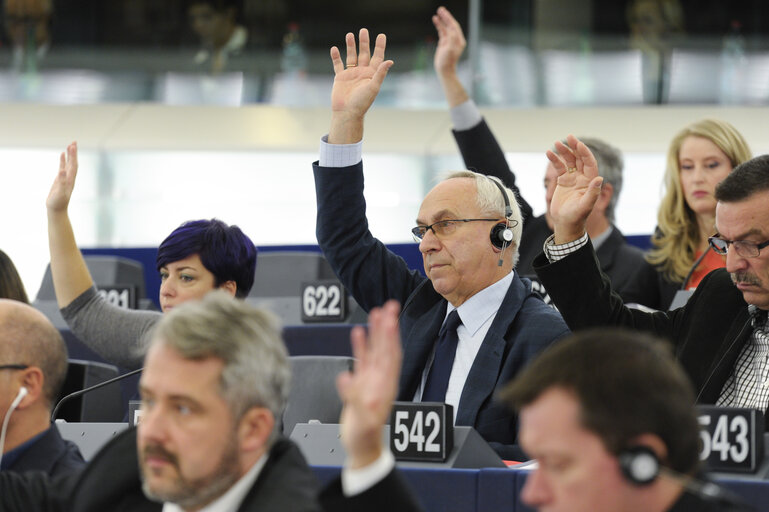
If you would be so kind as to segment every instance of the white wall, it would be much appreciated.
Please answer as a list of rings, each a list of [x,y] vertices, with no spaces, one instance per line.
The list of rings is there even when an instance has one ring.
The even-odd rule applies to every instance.
[[[35,296],[48,257],[44,200],[58,166],[58,155],[71,140],[78,140],[81,151],[79,180],[70,210],[80,246],[153,246],[182,221],[215,216],[240,226],[260,245],[314,243],[315,195],[310,163],[317,158],[318,139],[327,130],[329,115],[326,109],[291,109],[262,106],[231,108],[203,107],[177,107],[143,104],[75,106],[14,105],[0,105],[0,247],[16,261],[30,295]],[[485,112],[516,172],[523,194],[540,214],[544,208],[542,177],[545,165],[544,151],[569,132],[603,138],[625,152],[625,183],[617,214],[619,227],[628,234],[649,233],[654,228],[666,147],[673,134],[686,123],[708,116],[728,119],[744,133],[755,154],[769,152],[768,108],[668,107],[637,108],[496,110]],[[386,242],[407,242],[420,201],[441,171],[462,167],[450,134],[448,114],[441,110],[374,109],[369,116],[364,146],[367,192],[372,231]]]

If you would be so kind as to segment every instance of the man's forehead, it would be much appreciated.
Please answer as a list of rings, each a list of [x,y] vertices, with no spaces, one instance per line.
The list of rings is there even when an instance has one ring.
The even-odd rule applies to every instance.
[[[425,221],[437,218],[448,213],[454,216],[470,216],[478,213],[477,194],[474,179],[468,178],[452,178],[439,183],[429,192],[423,201],[419,213],[419,220]]]

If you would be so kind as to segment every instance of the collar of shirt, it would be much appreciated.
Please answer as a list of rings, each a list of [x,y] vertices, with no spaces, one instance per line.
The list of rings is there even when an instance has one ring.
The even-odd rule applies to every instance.
[[[446,312],[446,318],[455,308],[458,312],[459,316],[462,321],[460,328],[464,327],[470,336],[475,336],[478,331],[487,321],[492,316],[497,312],[505,297],[512,281],[514,270],[500,280],[477,293],[470,298],[457,308],[449,303]]]
[[[242,477],[223,495],[203,508],[198,512],[234,512],[238,509],[255,482],[264,466],[269,455],[265,454],[256,462],[246,474]],[[166,502],[163,507],[162,512],[184,512],[184,510],[176,504]]]
[[[598,249],[608,238],[611,234],[614,228],[610,225],[609,228],[599,235],[591,239],[592,245],[593,243],[594,250],[598,250]]]
[[[47,429],[42,432],[29,439],[6,453],[2,457],[2,464],[0,464],[0,470],[5,470],[12,466],[23,454],[27,450],[31,447],[47,433],[49,429]],[[0,450],[2,450],[1,446]]]

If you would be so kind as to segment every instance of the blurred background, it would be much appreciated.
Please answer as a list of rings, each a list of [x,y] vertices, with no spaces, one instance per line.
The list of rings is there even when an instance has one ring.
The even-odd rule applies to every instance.
[[[363,27],[388,34],[388,57],[396,60],[368,121],[364,151],[371,230],[386,242],[406,242],[421,199],[442,171],[462,167],[451,137],[446,105],[431,65],[436,37],[430,18],[441,3],[423,0],[356,1],[264,0],[3,0],[0,29],[0,245],[17,264],[30,294],[35,294],[48,258],[44,200],[58,165],[58,155],[71,140],[80,141],[81,171],[70,212],[81,247],[152,247],[184,220],[214,216],[242,226],[258,245],[314,244],[315,196],[310,164],[316,158],[318,140],[328,127],[328,99],[333,78],[327,48],[343,43],[343,33]],[[505,148],[525,196],[540,214],[543,210],[544,150],[568,132],[601,137],[625,151],[626,177],[616,223],[627,235],[647,235],[653,230],[667,146],[672,134],[685,124],[709,115],[731,121],[747,138],[755,155],[769,150],[769,10],[762,0],[451,0],[444,3],[461,22],[469,43],[459,72]]]

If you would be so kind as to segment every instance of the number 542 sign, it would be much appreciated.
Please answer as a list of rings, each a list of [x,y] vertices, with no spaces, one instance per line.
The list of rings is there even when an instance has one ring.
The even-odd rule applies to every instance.
[[[453,449],[453,409],[451,405],[440,403],[429,403],[395,402],[392,411],[390,421],[390,448],[396,459],[401,460],[440,462],[445,461]]]
[[[698,418],[701,428],[701,446],[700,459],[706,462],[706,469],[710,471],[743,472],[755,472],[762,462],[764,455],[763,441],[764,429],[764,421],[762,413],[754,409],[718,407],[714,406],[698,406]]]

